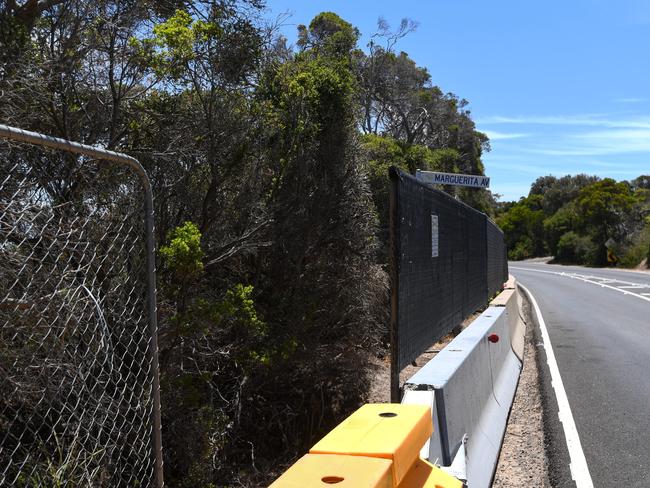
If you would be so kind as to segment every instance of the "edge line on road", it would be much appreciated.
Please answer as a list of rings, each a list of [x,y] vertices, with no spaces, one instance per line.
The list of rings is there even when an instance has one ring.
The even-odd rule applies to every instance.
[[[577,488],[593,488],[593,484],[572,412],[564,386],[546,325],[537,301],[529,289],[520,283],[518,283],[530,299],[536,315],[541,333],[547,361],[551,376],[551,383],[554,390],[558,405],[558,416],[563,428],[570,459],[570,471]]]

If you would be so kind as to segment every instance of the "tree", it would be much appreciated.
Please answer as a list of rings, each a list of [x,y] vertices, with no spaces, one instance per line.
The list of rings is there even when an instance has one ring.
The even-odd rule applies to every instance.
[[[359,101],[362,109],[361,130],[367,135],[383,135],[397,141],[407,147],[425,147],[433,151],[441,151],[440,155],[444,159],[437,169],[444,171],[483,175],[484,169],[481,158],[483,152],[490,149],[488,137],[477,131],[466,106],[468,102],[450,93],[444,94],[440,89],[432,84],[428,70],[420,67],[404,52],[397,54],[393,51],[394,43],[416,27],[405,19],[396,33],[391,33],[384,24],[380,38],[388,39],[385,47],[370,42],[368,55],[358,51],[354,57],[356,74],[360,84]],[[457,196],[467,203],[489,213],[493,213],[494,201],[486,190],[457,190],[452,187],[443,187],[444,190]],[[423,159],[413,163],[419,169],[426,169],[427,161]]]
[[[349,58],[356,47],[357,42],[360,35],[358,29],[342,19],[336,14],[332,12],[322,12],[315,17],[311,22],[308,28],[303,25],[298,25],[298,32],[299,36],[298,43],[299,48],[303,51],[310,51],[318,56],[322,56],[343,59]]]
[[[378,134],[384,130],[384,118],[387,114],[388,107],[385,100],[389,87],[393,82],[390,77],[394,75],[391,65],[394,61],[394,55],[393,48],[398,41],[416,29],[417,25],[413,20],[403,18],[397,31],[391,31],[390,27],[384,19],[380,18],[378,22],[378,32],[374,34],[368,45],[368,54],[357,51],[355,57],[355,66],[360,88],[359,93],[359,104],[362,110],[361,123],[361,129],[364,134]],[[420,70],[415,77],[427,77],[426,70]]]
[[[594,262],[595,256],[597,249],[589,237],[579,235],[573,231],[569,231],[562,235],[556,246],[555,260],[559,262],[579,264],[590,264]]]
[[[284,378],[281,387],[292,393],[284,399],[288,406],[261,420],[268,428],[267,450],[283,449],[298,453],[360,401],[364,392],[358,367],[364,353],[350,345],[369,343],[380,338],[374,333],[377,316],[371,305],[385,296],[385,273],[373,264],[375,256],[375,215],[367,184],[357,133],[356,81],[351,64],[351,53],[357,33],[349,24],[332,13],[317,15],[308,27],[302,27],[300,50],[291,60],[276,66],[265,75],[260,93],[269,103],[273,128],[272,144],[267,151],[274,184],[269,196],[269,206],[273,216],[272,243],[268,257],[268,282],[263,299],[273,314],[267,314],[274,360]],[[280,441],[287,431],[302,433],[281,445]],[[332,402],[321,403],[320,398],[331,398]]]
[[[500,210],[498,220],[503,224],[511,256],[530,256],[549,251],[558,261],[601,266],[607,263],[607,251],[605,243],[611,238],[614,242],[613,247],[619,259],[618,265],[637,266],[647,251],[648,235],[644,222],[650,212],[650,192],[644,188],[644,175],[629,183],[580,174],[560,177],[548,176],[540,177],[533,183],[528,197],[517,202],[506,202]],[[537,212],[541,212],[543,217],[543,228],[531,223],[536,221]],[[541,239],[544,245],[539,245]]]
[[[630,184],[631,188],[635,190],[641,189],[650,190],[650,175],[641,175],[633,180]]]
[[[559,240],[568,232],[578,229],[578,223],[580,219],[579,214],[575,202],[571,201],[543,221],[546,246],[552,255],[556,254]]]
[[[567,203],[576,198],[581,189],[590,184],[599,181],[598,176],[591,176],[582,174],[576,175],[568,175],[558,178],[551,176],[547,176],[539,177],[531,186],[529,195],[538,195],[542,197],[542,206],[546,215],[550,216],[556,212]]]
[[[488,139],[476,130],[464,100],[433,85],[429,72],[404,53],[394,53],[394,44],[416,26],[405,19],[394,33],[383,20],[367,54],[358,49],[359,30],[330,11],[317,15],[308,26],[300,26],[296,52],[260,20],[261,0],[22,0],[0,2],[0,117],[9,124],[132,154],[144,164],[153,185],[158,250],[159,337],[166,481],[172,486],[195,487],[265,484],[268,470],[290,459],[361,403],[368,387],[363,380],[368,354],[383,352],[388,310],[388,280],[379,246],[387,238],[387,167],[395,164],[414,173],[416,168],[482,174],[481,152],[489,149]],[[73,156],[35,151],[21,155],[46,176],[52,168],[62,168],[51,181],[52,197],[64,203],[80,196],[74,191],[83,175],[84,160]],[[458,196],[480,208],[487,208],[489,193],[458,191]],[[260,471],[249,468],[254,459]]]
[[[433,150],[426,146],[409,144],[395,139],[387,135],[364,134],[361,139],[366,161],[366,165],[374,206],[377,211],[379,226],[379,241],[383,250],[379,257],[382,262],[387,262],[387,257],[389,233],[389,196],[390,182],[388,173],[390,166],[396,166],[415,176],[417,169],[425,170],[453,172],[457,169],[456,164],[459,158],[458,152],[454,149],[449,148]]]
[[[592,237],[598,248],[595,264],[602,265],[607,263],[605,242],[610,238],[617,240],[623,237],[625,230],[622,225],[625,213],[633,208],[635,199],[628,185],[624,182],[618,183],[614,179],[607,178],[603,180],[584,187],[579,193],[575,203],[580,213],[587,231]]]
[[[543,226],[544,216],[543,212],[540,208],[539,198],[531,197],[529,198],[523,198],[505,213],[497,219],[497,223],[503,231],[505,235],[506,244],[510,258],[515,260],[524,259],[544,254],[545,248],[543,238]]]

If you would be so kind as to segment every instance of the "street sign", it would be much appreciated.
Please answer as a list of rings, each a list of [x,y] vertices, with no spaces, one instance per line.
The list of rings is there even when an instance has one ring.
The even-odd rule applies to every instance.
[[[489,188],[490,177],[475,175],[468,175],[449,173],[425,171],[417,170],[416,175],[416,179],[425,183],[432,184],[450,185],[471,187],[480,188]]]
[[[611,249],[608,249],[607,254],[607,259],[609,264],[616,264],[618,263],[618,259]]]

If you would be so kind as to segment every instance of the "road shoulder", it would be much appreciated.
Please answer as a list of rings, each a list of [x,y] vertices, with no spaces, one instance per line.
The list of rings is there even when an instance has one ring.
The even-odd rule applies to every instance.
[[[546,452],[546,442],[544,428],[544,411],[540,385],[539,364],[539,340],[536,333],[536,327],[532,326],[530,306],[524,295],[522,315],[526,325],[525,344],[523,366],[516,394],[511,411],[493,483],[494,488],[528,487],[535,488],[545,488],[553,486],[550,481],[548,472],[549,468]]]
[[[521,293],[524,304],[524,311],[527,327],[527,332],[531,331],[534,342],[537,360],[538,382],[539,390],[542,406],[545,455],[548,468],[547,473],[550,486],[557,488],[575,488],[575,483],[572,477],[570,467],[570,457],[565,438],[564,431],[559,414],[560,409],[552,382],[552,378],[539,322],[526,293]]]

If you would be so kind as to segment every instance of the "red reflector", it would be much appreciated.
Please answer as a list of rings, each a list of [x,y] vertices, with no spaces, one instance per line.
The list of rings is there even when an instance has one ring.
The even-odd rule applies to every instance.
[[[488,337],[489,342],[493,343],[497,343],[499,340],[499,336],[496,334],[490,334]]]

